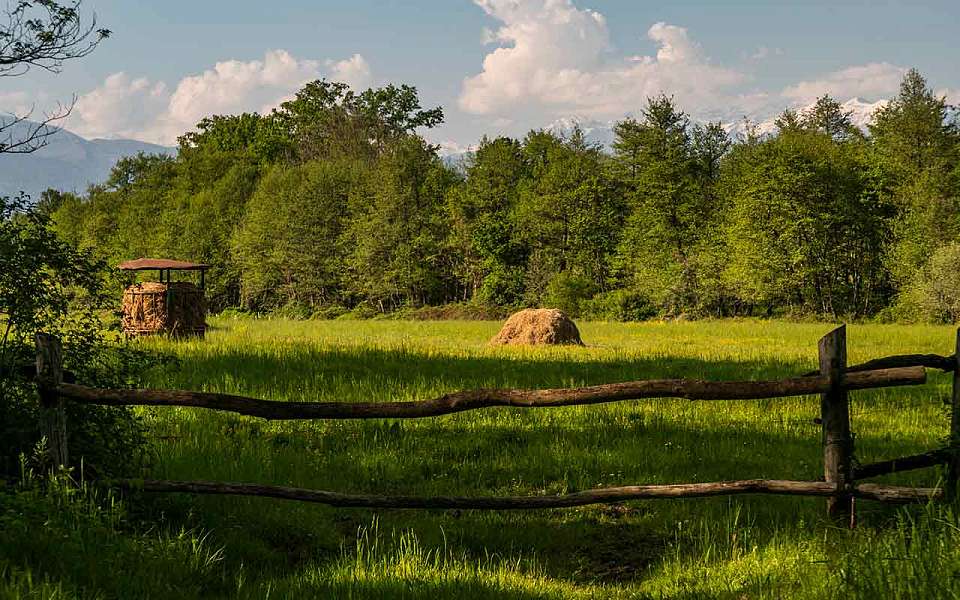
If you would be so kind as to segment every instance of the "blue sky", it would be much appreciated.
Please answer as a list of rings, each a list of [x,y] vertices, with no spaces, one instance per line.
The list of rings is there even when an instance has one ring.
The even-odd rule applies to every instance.
[[[802,106],[821,93],[830,93],[842,101],[858,96],[873,102],[893,95],[904,68],[919,67],[934,88],[960,102],[960,70],[956,63],[960,25],[957,2],[850,1],[648,2],[621,0],[391,0],[245,2],[221,0],[85,0],[84,6],[115,34],[90,57],[68,64],[60,76],[37,72],[0,81],[0,109],[19,112],[35,104],[41,110],[76,94],[79,100],[67,127],[89,137],[128,137],[168,143],[206,114],[269,109],[310,79],[323,76],[344,79],[359,87],[400,81],[419,87],[424,104],[444,106],[448,123],[427,135],[434,141],[464,148],[484,133],[516,135],[567,116],[606,122],[638,110],[646,96],[662,91],[673,95],[695,117],[731,121],[747,114],[761,120],[787,106]]]

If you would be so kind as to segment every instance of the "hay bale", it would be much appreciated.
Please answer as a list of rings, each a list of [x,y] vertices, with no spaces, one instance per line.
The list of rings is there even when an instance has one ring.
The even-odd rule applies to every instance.
[[[190,282],[174,282],[168,283],[146,282],[130,286],[124,293],[122,307],[123,314],[122,321],[124,333],[135,336],[158,334],[167,334],[175,336],[204,335],[205,329],[206,304],[203,291]]]
[[[544,344],[557,345],[564,344],[583,345],[578,328],[572,320],[562,311],[554,309],[526,309],[512,315],[506,322],[500,331],[491,341],[490,345],[539,345]]]

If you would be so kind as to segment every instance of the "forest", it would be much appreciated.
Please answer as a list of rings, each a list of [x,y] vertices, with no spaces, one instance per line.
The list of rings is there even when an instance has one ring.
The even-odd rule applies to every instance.
[[[808,112],[783,111],[774,135],[760,135],[752,125],[733,140],[719,123],[696,124],[670,96],[651,97],[636,117],[617,122],[612,150],[588,143],[582,132],[531,131],[524,139],[483,138],[471,154],[451,165],[419,133],[444,121],[442,108],[422,109],[415,87],[391,85],[358,93],[343,84],[322,80],[311,83],[269,115],[210,116],[180,138],[178,157],[139,155],[118,162],[108,181],[79,196],[50,191],[41,200],[63,238],[112,262],[143,256],[165,256],[213,264],[209,291],[213,307],[304,316],[371,315],[458,302],[500,309],[549,304],[585,318],[636,320],[652,317],[815,316],[913,321],[956,321],[960,312],[960,144],[957,111],[933,93],[921,73],[911,69],[903,79],[899,95],[876,113],[866,133],[853,125],[836,100],[824,95]]]

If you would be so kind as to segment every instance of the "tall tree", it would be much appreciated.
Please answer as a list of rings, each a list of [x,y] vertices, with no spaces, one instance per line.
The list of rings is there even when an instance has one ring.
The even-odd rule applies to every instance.
[[[725,222],[729,259],[724,276],[745,303],[764,307],[772,313],[786,309],[835,316],[868,314],[882,305],[886,288],[881,259],[890,211],[872,190],[862,153],[856,147],[838,142],[824,132],[806,130],[786,131],[757,145],[737,147],[725,177],[724,188],[729,194],[730,207]]]
[[[630,209],[620,248],[621,266],[631,286],[643,291],[665,311],[674,313],[697,308],[699,304],[697,257],[699,245],[709,231],[717,211],[715,199],[711,192],[719,158],[726,149],[725,133],[716,125],[693,134],[689,117],[677,108],[672,98],[660,96],[649,100],[640,120],[626,119],[615,127],[615,162],[626,183]]]
[[[894,242],[888,249],[888,265],[903,292],[910,288],[936,249],[957,240],[960,235],[960,128],[944,98],[935,95],[919,72],[911,69],[903,79],[898,96],[877,112],[870,128],[875,153],[883,176],[880,183],[881,190],[896,206],[898,211]]]
[[[533,132],[525,140],[524,151],[532,165],[530,176],[521,187],[516,210],[519,236],[530,251],[526,279],[527,300],[533,304],[560,297],[575,305],[578,296],[588,296],[605,288],[609,282],[610,257],[616,245],[623,218],[623,208],[603,167],[603,159],[599,147],[585,143],[581,130],[575,129],[566,140],[545,131]]]
[[[517,229],[515,214],[521,183],[529,176],[521,142],[512,139],[501,137],[492,140],[484,138],[468,161],[464,182],[452,189],[448,199],[448,211],[451,227],[448,242],[459,261],[455,269],[464,288],[465,297],[489,304],[502,306],[518,304],[523,296],[523,281],[528,252]]]

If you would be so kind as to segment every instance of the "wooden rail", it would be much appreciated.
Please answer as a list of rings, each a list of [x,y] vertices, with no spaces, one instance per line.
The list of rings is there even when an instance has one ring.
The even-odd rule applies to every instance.
[[[51,452],[56,464],[66,464],[67,456],[63,401],[85,404],[193,407],[225,411],[272,420],[305,419],[397,419],[426,418],[492,407],[540,408],[597,404],[653,398],[682,398],[692,400],[750,400],[820,394],[824,481],[752,480],[604,488],[557,496],[515,496],[493,497],[363,495],[260,484],[201,481],[117,480],[101,483],[128,490],[273,497],[347,507],[425,509],[482,509],[499,510],[559,508],[644,499],[683,498],[741,494],[777,494],[827,497],[829,515],[854,525],[854,498],[893,503],[921,502],[955,496],[960,480],[960,333],[957,337],[957,352],[949,357],[927,354],[892,356],[847,367],[845,327],[839,327],[825,336],[819,343],[819,371],[800,377],[769,381],[738,381],[716,382],[686,379],[648,380],[574,388],[534,390],[500,389],[461,391],[422,401],[341,403],[331,402],[278,402],[234,395],[186,391],[97,389],[75,384],[62,375],[60,343],[51,336],[37,335],[37,373],[46,431],[52,443]],[[854,439],[850,429],[848,392],[855,390],[922,384],[926,381],[924,367],[954,372],[950,443],[947,449],[854,467]],[[948,463],[946,490],[859,483],[858,479],[938,465]]]
[[[883,369],[906,367],[922,367],[936,369],[945,372],[951,372],[956,371],[956,355],[945,356],[933,354],[909,354],[891,356],[870,360],[859,364],[846,367],[845,372],[850,373]],[[816,376],[820,374],[819,369],[805,373],[804,377]]]
[[[950,451],[943,449],[910,456],[872,463],[854,467],[852,476],[856,480],[865,479],[894,473],[927,468],[950,462]]]
[[[356,403],[318,402],[279,402],[225,394],[187,391],[149,390],[96,389],[74,384],[62,384],[58,391],[63,398],[80,403],[110,405],[170,406],[203,408],[225,411],[272,420],[309,419],[405,419],[435,417],[455,413],[498,406],[525,408],[538,408],[596,404],[654,398],[680,398],[694,400],[740,400],[788,397],[823,393],[833,389],[829,375],[769,381],[716,382],[682,379],[652,380],[563,389],[524,390],[518,389],[492,389],[455,392],[430,400],[408,402]],[[923,384],[926,380],[925,370],[921,366],[850,373],[841,384],[844,389],[855,390]]]
[[[552,496],[397,496],[350,494],[290,487],[242,483],[199,481],[125,480],[109,482],[114,487],[130,490],[267,497],[318,503],[338,507],[395,509],[463,509],[518,510],[561,508],[648,499],[674,499],[749,494],[764,494],[832,497],[839,493],[838,486],[827,482],[753,479],[739,481],[612,487]],[[874,484],[858,484],[845,491],[854,497],[891,503],[906,503],[925,502],[943,497],[943,490],[932,488],[914,488]]]

